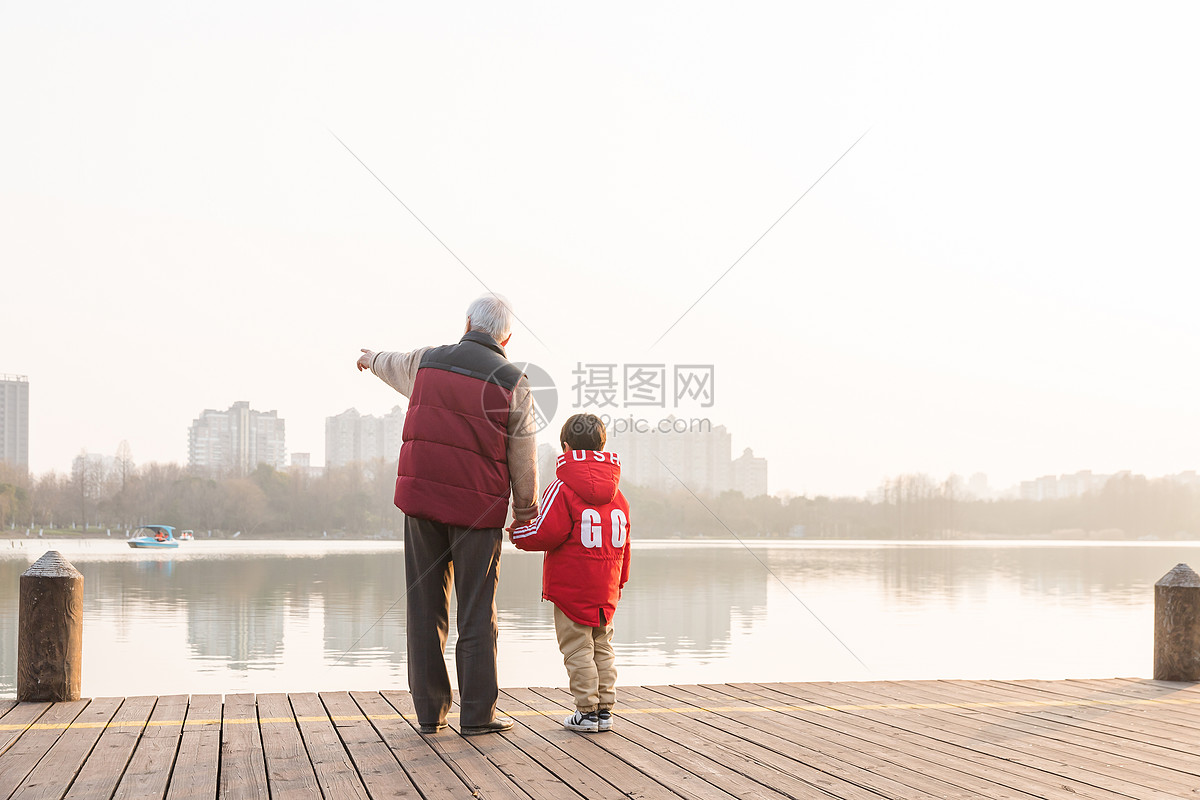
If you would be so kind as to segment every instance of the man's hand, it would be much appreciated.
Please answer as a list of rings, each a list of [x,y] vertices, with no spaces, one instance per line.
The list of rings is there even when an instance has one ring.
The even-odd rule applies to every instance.
[[[374,351],[365,348],[361,349],[362,355],[358,359],[356,365],[359,371],[368,370],[375,355]]]

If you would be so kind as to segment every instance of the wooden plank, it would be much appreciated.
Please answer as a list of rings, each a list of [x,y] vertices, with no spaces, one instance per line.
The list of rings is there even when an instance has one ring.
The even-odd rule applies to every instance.
[[[1157,697],[1169,697],[1189,700],[1193,704],[1200,699],[1200,682],[1179,682],[1127,677],[1125,678],[1097,679],[1072,679],[1054,682],[1069,686],[1075,684],[1083,684],[1091,686],[1101,686],[1107,690],[1138,694],[1146,694]]]
[[[746,759],[730,758],[710,741],[690,732],[686,727],[675,724],[675,714],[655,711],[662,703],[649,701],[621,687],[618,708],[614,710],[614,734],[657,752],[706,781],[738,797],[748,800],[775,800],[787,796],[776,790],[768,777],[762,782],[744,768]],[[569,690],[556,690],[569,698]]]
[[[48,702],[24,703],[14,704],[0,719],[0,757],[4,754],[22,735],[27,728],[35,723],[51,708],[52,704]]]
[[[108,798],[113,794],[132,756],[146,723],[149,719],[156,702],[156,697],[143,696],[127,698],[109,725],[103,731],[97,743],[65,796],[66,800],[91,800],[95,798]]]
[[[623,687],[614,732],[586,736],[565,730],[560,723],[573,704],[565,689],[510,690],[501,700],[519,722],[510,733],[464,738],[452,728],[430,736],[417,733],[409,694],[399,692],[232,696],[223,713],[220,696],[115,699],[53,704],[0,702],[0,797],[9,800],[140,798],[211,800],[219,796],[291,800],[398,797],[429,800],[476,797],[543,800],[589,797],[683,797],[705,800],[834,797],[856,800],[945,798],[949,800],[1171,800],[1195,794],[1200,776],[1200,685],[1111,678],[1093,681],[942,681]]]
[[[603,737],[616,738],[605,734],[583,734],[567,730],[560,721],[571,713],[562,703],[550,700],[531,689],[508,689],[505,694],[540,714],[522,717],[522,721],[549,742],[553,744],[624,794],[636,796],[663,797],[674,795],[687,798],[728,797],[728,794],[671,765],[669,777],[658,772],[646,773],[644,765],[652,759],[644,749],[627,742],[629,751],[617,757],[603,745]],[[659,770],[665,770],[670,763],[660,758],[657,765]]]
[[[729,795],[746,800],[781,800],[787,796],[776,791],[767,785],[759,783],[733,768],[703,753],[711,743],[693,734],[675,731],[675,737],[686,743],[678,743],[643,726],[648,721],[660,721],[670,728],[670,714],[655,713],[637,714],[629,714],[630,720],[615,721],[611,735],[607,734],[598,735],[597,742],[619,757],[630,743],[656,754],[670,762],[674,769],[682,770]],[[547,690],[536,689],[538,693],[570,707],[574,701],[571,694],[567,689]],[[633,711],[623,687],[621,699],[627,711]],[[633,704],[650,705],[642,701],[632,700]]]
[[[976,712],[960,713],[941,707],[915,711],[912,716],[930,735],[967,742],[976,750],[1041,770],[1048,775],[1072,780],[1124,796],[1136,787],[1119,775],[1111,775],[1102,765],[1086,757],[1086,750],[1070,754],[1047,749],[1047,741],[1001,728],[996,728],[973,718]],[[851,684],[822,684],[823,691],[851,703],[884,703],[896,695],[896,687],[864,682]],[[1178,796],[1143,786],[1134,793],[1141,800],[1178,800]],[[904,690],[906,698],[915,702],[922,701],[910,684],[906,684]]]
[[[1146,699],[1165,702],[1169,707],[1175,707],[1174,703],[1181,703],[1189,717],[1195,717],[1200,707],[1200,683],[1182,683],[1133,678],[1117,678],[1113,679],[1073,679],[1058,681],[1042,681],[1028,680],[1007,682],[1025,687],[1070,694],[1081,691],[1109,693],[1133,699]]]
[[[529,796],[506,776],[492,768],[488,761],[467,740],[452,729],[445,729],[441,732],[421,737],[424,741],[454,772],[469,791],[468,796],[481,796],[489,798],[507,798],[511,800],[529,800]],[[384,696],[393,703],[398,711],[410,718],[415,719],[415,711],[411,704],[411,696],[407,693],[384,692]],[[504,736],[508,734],[488,734],[488,736]]]
[[[312,693],[291,694],[289,698],[320,787],[326,798],[356,798],[363,800],[369,796],[349,755],[344,748],[334,726],[318,696]]]
[[[976,739],[946,731],[927,719],[927,712],[914,709],[903,709],[898,701],[903,695],[899,694],[886,704],[874,702],[865,703],[859,698],[849,698],[834,690],[842,684],[770,684],[773,691],[787,691],[792,704],[825,705],[830,707],[830,713],[850,715],[883,737],[892,737],[899,743],[907,741],[919,750],[928,750],[933,757],[962,760],[973,760],[986,767],[985,775],[993,774],[996,782],[1049,798],[1094,798],[1098,800],[1128,800],[1126,795],[1061,777],[1041,769],[1011,761],[1006,750],[981,750]],[[746,685],[733,685],[730,689],[744,689]],[[842,711],[834,711],[832,707],[841,707]]]
[[[943,797],[967,796],[1027,800],[1034,796],[995,779],[998,775],[980,776],[977,772],[960,769],[967,762],[945,764],[945,754],[934,754],[926,759],[927,750],[885,734],[881,735],[845,716],[834,712],[784,711],[778,709],[778,701],[772,702],[754,694],[719,685],[671,687],[676,693],[667,699],[684,699],[708,706],[717,714],[759,731],[776,735],[782,740],[818,751],[826,758],[833,758],[868,770],[901,784],[918,788],[923,795]],[[887,787],[882,788],[858,776],[854,781],[879,791],[908,791]],[[727,711],[726,708],[744,708],[740,711]]]
[[[62,734],[22,783],[19,789],[11,795],[11,800],[60,800],[71,785],[99,738],[122,704],[122,698],[102,698],[91,701],[85,709]]]
[[[20,736],[0,759],[0,798],[8,798],[34,769],[45,754],[55,745],[70,723],[76,719],[90,703],[87,699],[53,704],[38,720],[36,726],[24,729]]]
[[[982,681],[970,683],[970,690],[994,705],[993,712],[1018,715],[1030,722],[1067,724],[1081,727],[1086,738],[1099,740],[1103,738],[1127,738],[1148,747],[1165,750],[1164,755],[1170,758],[1170,751],[1177,750],[1180,737],[1200,742],[1200,728],[1181,726],[1165,719],[1175,710],[1156,701],[1131,701],[1087,690],[1076,690],[1076,694],[1054,694],[1043,691],[1040,687],[1007,681]]]
[[[7,712],[17,705],[17,701],[14,699],[0,699],[0,721],[4,717]]]
[[[937,693],[923,694],[917,682],[905,682],[906,699],[914,703],[932,705],[936,707],[915,712],[919,721],[941,736],[963,736],[981,752],[987,752],[1042,771],[1059,780],[1072,780],[1090,787],[1086,792],[1095,793],[1101,789],[1116,795],[1125,796],[1132,793],[1139,798],[1156,798],[1163,800],[1170,795],[1151,787],[1140,787],[1121,770],[1108,770],[1103,762],[1085,748],[1056,747],[1053,741],[1007,726],[983,709],[956,709],[949,705],[962,700],[947,693],[946,687],[938,687]],[[828,691],[863,702],[894,696],[894,688],[864,683],[848,686],[828,685]]]
[[[1024,709],[1003,708],[988,713],[985,718],[990,719],[1007,718],[1006,724],[1023,731],[1030,731],[1066,744],[1087,747],[1105,762],[1129,760],[1142,763],[1133,771],[1151,781],[1164,770],[1169,771],[1171,780],[1177,780],[1192,784],[1196,776],[1200,775],[1200,761],[1195,756],[1196,747],[1200,747],[1200,731],[1193,729],[1178,729],[1180,749],[1147,741],[1143,738],[1124,736],[1109,730],[1093,730],[1071,719],[1051,714],[1040,715],[1023,713]],[[1005,698],[1028,698],[1030,693],[1010,689],[997,696]],[[974,688],[977,693],[988,689]]]
[[[1102,681],[1061,681],[1058,686],[1047,685],[1043,682],[1021,682],[1021,687],[1043,692],[1058,698],[1084,692],[1097,701],[1116,700],[1124,705],[1119,709],[1121,713],[1141,716],[1175,735],[1180,733],[1192,737],[1200,735],[1200,684],[1190,685],[1186,688],[1176,684],[1130,679]]]
[[[564,800],[571,798],[584,797],[576,789],[545,766],[544,763],[557,764],[562,760],[569,760],[565,753],[550,744],[524,724],[515,724],[513,728],[500,735],[488,735],[468,737],[465,741],[491,763],[494,768],[506,776],[532,798],[536,800]]]
[[[1174,724],[1185,725],[1194,729],[1200,729],[1200,682],[1187,684],[1139,679],[1115,679],[1117,680],[1081,682],[1133,699],[1150,701],[1150,707]],[[1069,687],[1077,681],[1065,681],[1061,683]]]
[[[968,684],[956,684],[963,691],[969,691],[971,697],[1004,704],[998,711],[1044,731],[1051,736],[1066,737],[1099,753],[1108,753],[1118,756],[1128,755],[1149,763],[1200,777],[1200,761],[1195,754],[1200,744],[1200,730],[1190,736],[1180,735],[1174,740],[1147,734],[1145,725],[1140,725],[1138,734],[1120,726],[1120,719],[1140,723],[1140,717],[1112,714],[1111,707],[1089,705],[1073,706],[1028,707],[1011,703],[1039,702],[1045,696],[1020,687],[998,682],[972,682]],[[1094,724],[1088,716],[1102,718],[1102,722]]]
[[[847,744],[831,734],[823,737],[814,729],[797,735],[790,730],[790,719],[780,713],[771,715],[769,725],[762,725],[764,715],[752,710],[726,710],[721,704],[731,709],[728,696],[712,693],[701,687],[646,687],[647,691],[657,691],[675,702],[716,707],[714,714],[722,720],[719,724],[724,727],[736,726],[734,733],[779,754],[811,765],[840,779],[890,798],[939,797],[948,800],[975,800],[978,796],[975,792],[884,757],[892,752],[860,740]]]
[[[1155,687],[1149,682],[1101,681],[1006,681],[1000,682],[1022,691],[1037,692],[1047,699],[1066,701],[1078,699],[1093,703],[1113,702],[1112,712],[1154,720],[1159,725],[1175,730],[1180,730],[1193,736],[1200,735],[1200,701],[1200,693],[1183,692],[1171,687]],[[1174,705],[1177,700],[1189,701],[1187,705]]]
[[[611,736],[609,732],[587,737],[590,743],[604,750],[635,769],[670,787],[676,794],[695,800],[727,800],[734,795],[712,784],[660,754],[621,736],[619,731]],[[530,689],[531,693],[551,704],[548,708],[559,709],[550,720],[561,719],[576,710],[573,697],[567,692],[545,689]]]
[[[507,710],[515,715],[516,726],[522,729],[514,740],[523,751],[562,781],[587,798],[618,798],[627,796],[618,784],[623,783],[621,773],[607,775],[609,759],[594,764],[580,760],[580,752],[586,753],[595,746],[589,745],[581,751],[573,739],[581,734],[565,730],[559,721],[564,716],[556,710],[549,717],[525,701],[531,692],[525,689],[506,689],[501,692],[500,698]]]
[[[1059,800],[1078,800],[1080,795],[1053,784],[1037,780],[1038,773],[1027,770],[1022,774],[975,752],[955,747],[933,747],[929,741],[851,713],[828,710],[777,710],[777,715],[748,714],[742,720],[761,729],[778,731],[785,739],[799,737],[819,748],[821,741],[829,740],[849,748],[860,747],[875,755],[971,792],[977,797],[1000,798],[1019,798],[1038,797]],[[716,693],[714,703],[744,703],[767,708],[795,705],[795,700],[772,690],[769,684],[746,686],[715,685],[700,687]]]
[[[413,783],[428,800],[443,800],[462,797],[469,791],[461,778],[427,743],[411,724],[381,694],[373,692],[352,692],[351,696]]]
[[[221,750],[221,724],[223,704],[221,695],[193,695],[188,705],[177,757],[167,793],[167,800],[212,800],[217,796],[219,784],[219,770]]]
[[[1013,708],[1014,711],[1032,716],[1069,720],[1087,729],[1145,742],[1187,753],[1195,752],[1186,746],[1180,747],[1180,726],[1159,719],[1154,708],[1141,706],[1131,710],[1120,706],[1099,704],[1092,698],[1083,699],[1077,703],[1070,697],[1045,693],[1036,688],[1016,687],[1006,681],[984,681],[980,684],[999,691],[1022,692],[1013,696],[1060,704],[1026,708]]]
[[[262,741],[259,728],[255,698],[252,693],[225,695],[221,732],[221,754],[218,798],[225,800],[238,800],[269,797]]]
[[[320,800],[322,796],[289,701],[285,693],[258,694],[257,702],[267,778],[272,800]]]
[[[320,693],[320,698],[335,726],[336,730],[354,763],[369,795],[373,797],[398,797],[419,798],[420,794],[396,758],[347,692]]]
[[[1093,796],[1117,796],[1113,793],[1075,782],[1066,787],[1060,777],[1047,774],[1041,770],[1014,763],[996,754],[980,752],[972,739],[948,739],[935,724],[926,723],[915,709],[905,709],[901,703],[896,708],[873,711],[830,711],[836,718],[852,720],[856,730],[880,730],[878,741],[885,744],[889,739],[914,743],[916,755],[970,774],[975,774],[1006,786],[1050,798],[1075,798]],[[761,685],[752,688],[773,703],[795,702],[794,698],[777,691],[775,685]],[[908,729],[891,727],[904,717],[915,718],[921,721]],[[744,687],[726,687],[735,692]],[[906,702],[916,698],[905,697]],[[921,731],[914,735],[910,730]]]
[[[1106,680],[1107,683],[1139,686],[1149,688],[1155,688],[1174,691],[1179,693],[1183,696],[1192,699],[1200,699],[1200,682],[1190,682],[1168,681],[1140,678],[1115,678]],[[1073,680],[1064,681],[1070,684]]]
[[[1200,682],[1188,681],[1171,681],[1154,679],[1123,677],[1104,679],[1116,682],[1117,681],[1131,681],[1143,684],[1151,684],[1163,687],[1173,687],[1189,689],[1200,696]]]
[[[808,784],[808,795],[815,788],[839,798],[858,798],[879,797],[878,793],[834,769],[820,757],[797,759],[791,751],[781,751],[778,742],[763,740],[759,731],[723,716],[720,707],[729,705],[727,701],[712,703],[696,698],[694,702],[681,696],[669,696],[648,687],[623,688],[623,696],[630,701],[639,700],[651,709],[644,723],[642,715],[633,718],[640,724],[645,724],[656,716],[661,716],[663,725],[688,731],[709,742],[708,746],[726,762],[742,770],[744,765],[752,770],[751,777],[786,792],[805,792],[804,784]],[[791,780],[801,784],[792,788]]]
[[[654,731],[664,737],[703,753],[710,758],[718,760],[745,775],[748,779],[795,797],[831,796],[848,800],[878,800],[879,794],[829,774],[812,765],[803,764],[744,738],[729,729],[739,727],[718,719],[715,713],[702,708],[688,707],[676,702],[667,702],[664,696],[639,687],[622,687],[622,702],[624,707],[648,712],[620,717],[620,724],[636,724]]]
[[[1098,751],[1094,741],[1085,740],[1080,732],[1060,725],[1051,729],[1018,714],[999,709],[975,707],[967,715],[950,710],[942,713],[955,716],[957,724],[969,726],[1001,743],[1018,738],[1023,747],[1042,756],[1061,760],[1096,775],[1125,782],[1126,787],[1142,787],[1137,791],[1149,798],[1154,793],[1162,793],[1162,800],[1170,796],[1177,798],[1195,788],[1194,781],[1172,769],[1144,761],[1131,754],[1129,749],[1113,748]],[[970,703],[975,695],[955,682],[943,682],[935,689],[922,686],[909,686],[915,696],[928,702],[945,701]]]
[[[174,763],[187,707],[187,695],[173,695],[159,698],[117,788],[113,800],[141,800],[145,798],[163,798]]]

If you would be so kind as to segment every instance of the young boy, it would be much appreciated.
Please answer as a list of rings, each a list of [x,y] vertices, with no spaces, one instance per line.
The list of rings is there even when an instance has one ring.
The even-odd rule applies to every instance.
[[[602,420],[591,414],[576,414],[566,421],[560,436],[563,455],[558,456],[556,478],[545,488],[538,518],[511,528],[511,540],[520,550],[545,551],[542,599],[553,601],[556,632],[577,709],[563,724],[567,729],[583,732],[611,731],[616,677],[612,619],[629,571],[629,505],[618,488],[621,464],[616,454],[604,451],[606,433]]]

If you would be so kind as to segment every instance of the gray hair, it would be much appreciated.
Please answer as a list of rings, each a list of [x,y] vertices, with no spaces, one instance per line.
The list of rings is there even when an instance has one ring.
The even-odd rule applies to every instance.
[[[468,306],[467,313],[470,329],[484,332],[490,335],[498,342],[502,342],[510,336],[512,328],[513,312],[510,304],[507,299],[500,295],[493,293],[488,293],[477,298]]]

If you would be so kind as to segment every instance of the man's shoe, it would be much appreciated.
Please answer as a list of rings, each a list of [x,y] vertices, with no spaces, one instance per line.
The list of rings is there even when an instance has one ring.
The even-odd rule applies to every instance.
[[[601,732],[605,731],[609,731],[612,729],[613,721],[611,710],[605,709],[597,712],[597,730]]]
[[[514,722],[511,718],[497,715],[492,721],[484,725],[478,726],[462,726],[460,730],[462,736],[472,736],[505,731],[509,730],[513,727]]]
[[[580,732],[593,733],[598,731],[598,716],[595,711],[586,713],[577,711],[572,715],[563,720],[563,724],[567,729]]]
[[[432,734],[444,729],[448,724],[444,722],[439,723],[419,723],[419,729],[420,733],[427,734]]]

